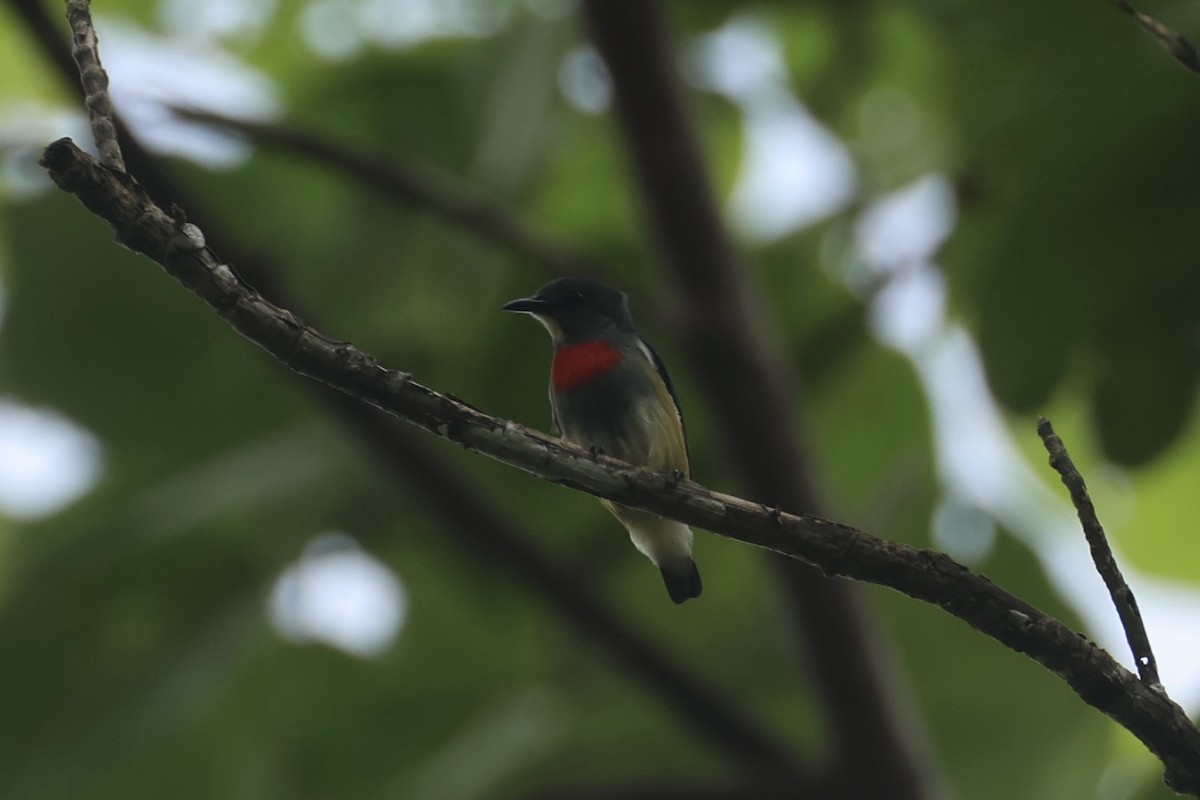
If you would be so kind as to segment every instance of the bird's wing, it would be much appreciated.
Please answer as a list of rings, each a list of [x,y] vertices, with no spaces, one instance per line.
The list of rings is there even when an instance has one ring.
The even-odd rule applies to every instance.
[[[675,409],[679,422],[683,438],[685,453],[690,464],[690,451],[688,446],[684,416],[669,374],[662,360],[648,340],[639,335],[638,340],[639,345],[654,367],[666,388]]]
[[[548,391],[552,422],[552,434],[562,439],[564,433],[557,412],[555,392],[554,391],[553,382],[551,381]]]

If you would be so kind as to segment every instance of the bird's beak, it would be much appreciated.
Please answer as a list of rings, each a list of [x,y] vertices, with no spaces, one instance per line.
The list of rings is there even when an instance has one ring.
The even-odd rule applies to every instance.
[[[545,313],[548,305],[545,301],[535,297],[528,297],[514,300],[504,305],[501,310],[515,312],[533,314]]]

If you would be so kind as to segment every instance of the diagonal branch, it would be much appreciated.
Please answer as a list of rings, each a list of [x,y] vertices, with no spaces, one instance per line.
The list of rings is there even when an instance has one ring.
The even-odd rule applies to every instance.
[[[1141,679],[1150,686],[1161,688],[1157,665],[1135,596],[1119,569],[1082,477],[1071,459],[1061,438],[1055,433],[1049,420],[1042,416],[1038,421],[1037,430],[1049,455],[1050,465],[1059,473],[1076,509],[1097,570],[1106,585],[1124,629]]]
[[[237,131],[260,143],[299,154],[338,169],[379,194],[400,203],[426,209],[470,232],[480,239],[509,251],[539,268],[546,275],[552,277],[573,274],[602,276],[612,273],[612,269],[599,261],[588,258],[538,234],[500,203],[449,175],[426,164],[400,160],[390,153],[351,147],[309,131],[285,125],[240,120],[197,109],[173,108],[174,112],[184,118]]]
[[[1132,732],[1165,764],[1165,779],[1173,789],[1200,797],[1200,731],[1165,693],[1147,686],[1094,643],[945,555],[881,539],[845,525],[811,516],[798,516],[707,489],[698,484],[594,454],[511,421],[499,419],[415,382],[410,375],[380,367],[373,357],[350,344],[326,337],[285,310],[267,302],[215,257],[194,225],[178,223],[161,210],[130,177],[103,167],[67,139],[49,145],[42,159],[54,182],[112,225],[120,242],[160,264],[239,332],[293,369],[441,437],[552,482],[675,519],[812,564],[827,574],[883,585],[942,608],[1015,651],[1027,655],[1064,680],[1084,700]]]
[[[1134,19],[1145,32],[1154,39],[1183,67],[1194,73],[1200,74],[1200,57],[1195,46],[1187,39],[1155,18],[1138,10],[1125,0],[1114,0],[1114,5],[1121,11]]]

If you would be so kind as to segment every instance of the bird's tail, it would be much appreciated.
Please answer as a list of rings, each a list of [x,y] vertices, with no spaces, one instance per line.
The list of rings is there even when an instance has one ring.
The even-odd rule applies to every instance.
[[[701,577],[693,559],[689,557],[682,561],[660,566],[660,570],[669,595],[674,603],[680,604],[690,599],[700,596],[702,589]]]
[[[607,501],[602,501],[608,510],[616,516],[627,529],[634,545],[659,568],[671,599],[677,604],[699,596],[702,590],[701,579],[692,555],[692,530],[682,523],[661,517],[653,513],[629,508]]]

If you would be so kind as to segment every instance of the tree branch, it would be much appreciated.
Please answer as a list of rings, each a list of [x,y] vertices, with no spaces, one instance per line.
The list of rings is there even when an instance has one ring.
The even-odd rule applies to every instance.
[[[1097,570],[1107,587],[1122,624],[1141,679],[1151,687],[1161,689],[1157,666],[1135,596],[1125,580],[1116,562],[1087,490],[1084,480],[1071,459],[1061,438],[1055,433],[1049,420],[1041,416],[1036,427],[1049,455],[1049,464],[1059,473],[1076,509]]]
[[[884,540],[842,524],[810,516],[798,516],[710,490],[701,485],[599,456],[511,421],[495,418],[461,401],[422,386],[405,373],[382,368],[369,354],[316,332],[291,313],[264,300],[204,245],[203,236],[194,225],[176,222],[156,205],[131,177],[105,168],[66,139],[49,145],[42,161],[54,181],[114,227],[118,241],[155,261],[209,305],[235,329],[293,369],[444,438],[552,482],[675,519],[815,565],[825,573],[887,586],[942,608],[1015,651],[1027,655],[1063,679],[1084,700],[1128,729],[1164,762],[1167,785],[1200,798],[1200,732],[1166,694],[1147,686],[1092,642],[945,555]]]
[[[117,137],[114,112],[108,89],[108,77],[101,63],[97,43],[97,38],[90,14],[90,4],[88,0],[67,0],[66,13],[73,35],[72,56],[76,64],[84,93],[84,104],[87,109],[93,137],[103,164],[112,169],[125,172],[125,165]]]
[[[821,506],[797,412],[790,365],[776,349],[770,308],[738,257],[719,212],[676,65],[670,30],[659,3],[642,0],[586,0],[583,6],[595,43],[611,74],[618,113],[652,229],[680,305],[679,326],[689,364],[715,407],[726,444],[754,499],[795,512],[820,513]],[[800,624],[800,651],[811,667],[832,743],[829,778],[852,796],[924,800],[941,795],[936,771],[925,751],[921,724],[908,710],[913,704],[894,679],[889,646],[858,586],[823,579],[817,571],[791,560],[774,560],[793,614]]]
[[[426,164],[402,161],[385,152],[353,148],[312,132],[285,125],[239,120],[205,111],[176,107],[173,112],[187,119],[240,132],[257,142],[302,155],[335,168],[395,202],[429,210],[445,220],[461,227],[482,240],[509,251],[537,267],[548,277],[575,274],[601,277],[614,273],[608,266],[541,237],[500,203],[449,175]]]
[[[1156,19],[1136,9],[1125,0],[1114,0],[1114,5],[1121,11],[1134,19],[1144,31],[1159,43],[1183,67],[1194,73],[1200,74],[1200,55],[1190,41]]]

